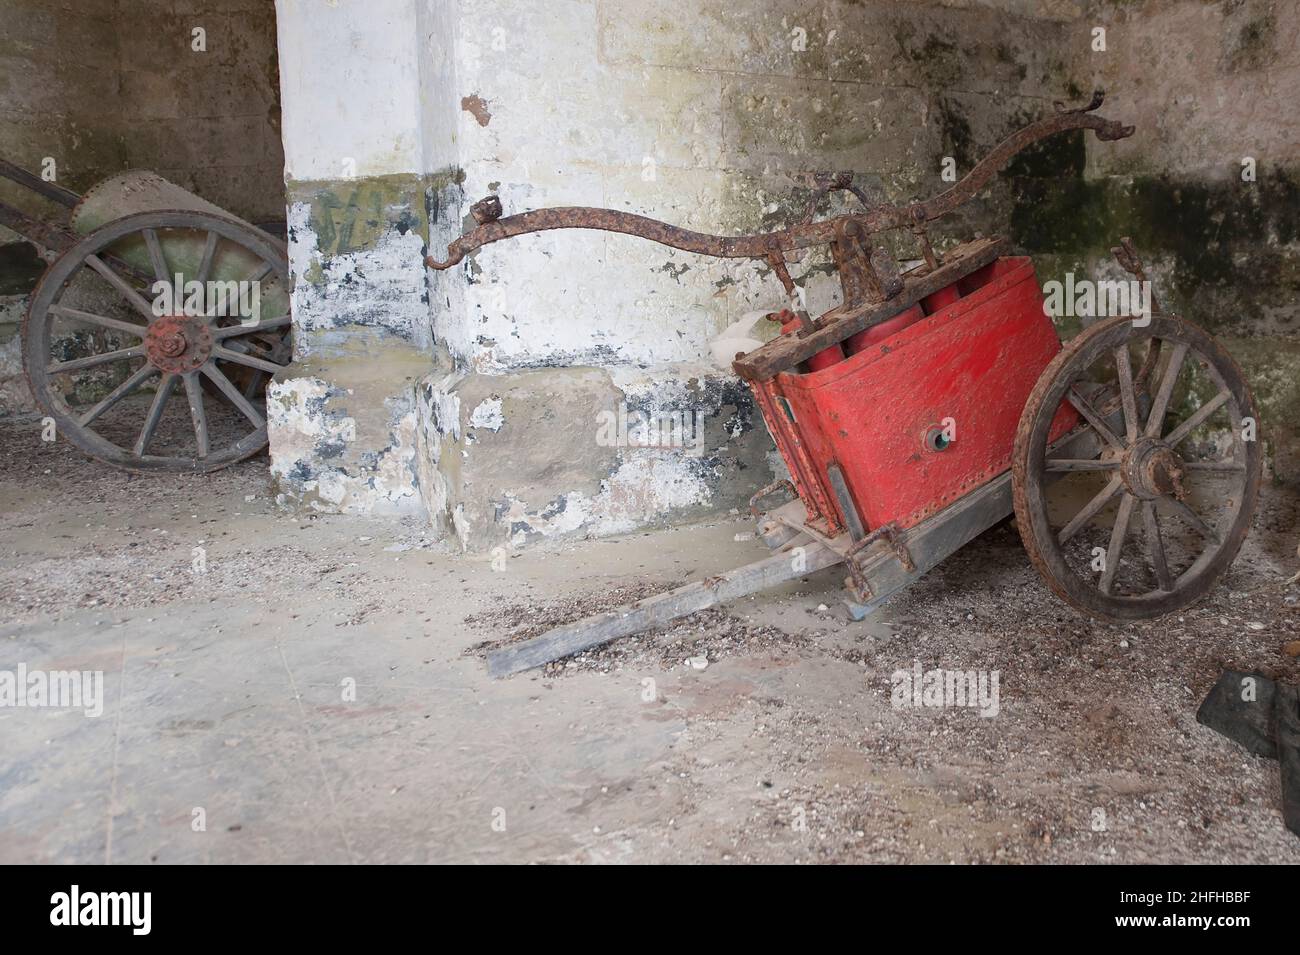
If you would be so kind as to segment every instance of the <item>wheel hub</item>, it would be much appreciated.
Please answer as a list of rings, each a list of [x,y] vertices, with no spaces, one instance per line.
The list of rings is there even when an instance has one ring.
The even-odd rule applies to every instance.
[[[173,315],[159,318],[148,329],[145,340],[146,353],[151,364],[165,372],[176,374],[188,374],[202,366],[210,357],[213,346],[213,338],[211,330],[205,321],[199,318],[181,315]]]
[[[1182,458],[1172,449],[1158,439],[1142,437],[1125,453],[1121,471],[1122,477],[1129,491],[1141,499],[1147,500],[1163,497],[1172,497],[1181,500],[1187,495],[1183,485],[1184,467]]]

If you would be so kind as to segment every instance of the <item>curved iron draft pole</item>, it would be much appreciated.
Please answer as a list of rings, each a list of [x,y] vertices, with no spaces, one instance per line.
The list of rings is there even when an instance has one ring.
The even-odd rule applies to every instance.
[[[903,228],[917,230],[926,223],[950,213],[975,195],[1022,149],[1049,136],[1075,129],[1092,129],[1103,142],[1126,138],[1134,133],[1134,127],[1091,114],[1102,105],[1104,97],[1099,90],[1087,106],[1067,111],[1058,103],[1055,115],[1028,125],[1005,139],[953,187],[928,200],[904,205],[880,204],[861,212],[815,222],[809,221],[771,233],[729,237],[696,232],[633,213],[594,207],[559,207],[535,210],[501,218],[502,207],[498,196],[489,196],[470,207],[478,226],[449,244],[447,259],[440,261],[431,255],[426,258],[427,267],[443,271],[461,262],[465,256],[488,244],[526,234],[564,228],[593,229],[633,235],[688,252],[726,258],[750,258],[783,261],[783,253],[836,241],[838,225],[850,220],[858,224],[862,235]],[[821,193],[843,188],[862,198],[864,193],[851,185],[851,174],[839,174],[833,178],[821,177]]]

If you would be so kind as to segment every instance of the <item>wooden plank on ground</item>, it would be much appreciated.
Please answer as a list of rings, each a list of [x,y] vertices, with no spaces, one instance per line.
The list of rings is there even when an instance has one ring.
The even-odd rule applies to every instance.
[[[810,543],[804,547],[779,553],[749,565],[605,612],[559,627],[526,641],[493,651],[488,657],[489,675],[501,677],[533,668],[617,638],[662,625],[700,610],[769,588],[841,562],[839,554],[819,543]]]

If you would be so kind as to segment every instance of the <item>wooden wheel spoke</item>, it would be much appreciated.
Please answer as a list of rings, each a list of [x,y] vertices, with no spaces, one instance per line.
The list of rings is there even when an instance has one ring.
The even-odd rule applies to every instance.
[[[133,448],[135,456],[143,456],[153,436],[163,412],[166,403],[175,385],[175,375],[165,374],[160,381],[152,403],[148,411],[142,428]]]
[[[213,357],[265,371],[273,375],[283,370],[284,366],[236,351],[222,347],[216,345],[212,352]]]
[[[22,361],[37,404],[57,421],[60,435],[94,458],[131,471],[184,473],[211,472],[245,459],[266,446],[266,414],[259,397],[268,376],[278,373],[292,358],[292,320],[282,292],[290,287],[285,244],[263,231],[221,215],[196,209],[136,212],[117,217],[68,242],[33,293],[22,333]],[[274,286],[282,291],[259,297],[261,308],[243,316],[212,318],[223,295],[206,296],[209,318],[162,306],[169,290],[178,298],[197,279],[204,291],[219,278],[222,292],[249,290],[234,279]],[[104,303],[86,304],[69,294],[82,283]],[[183,392],[191,422],[181,423],[173,399]],[[83,395],[88,385],[96,389],[85,403],[69,392],[74,384]],[[182,233],[192,245],[182,257],[175,242]],[[168,336],[157,335],[162,319],[170,319]],[[190,426],[195,440],[185,437]]]
[[[144,229],[143,234],[156,281],[170,285],[172,280],[158,236],[155,229]],[[174,294],[179,293],[180,290],[174,290]]]
[[[1046,459],[1045,468],[1048,472],[1082,472],[1114,470],[1118,468],[1118,461],[1098,459]]]
[[[1199,516],[1188,504],[1175,498],[1165,498],[1173,508],[1175,512],[1185,522],[1194,529],[1204,538],[1217,546],[1222,544],[1222,539],[1219,533]]]
[[[205,284],[208,280],[216,249],[220,237],[217,233],[208,231],[205,244],[196,278],[200,284]]]
[[[149,330],[144,326],[64,306],[56,303],[49,308],[50,312],[64,318],[121,332],[143,339]]]
[[[106,411],[128,394],[135,390],[147,379],[158,373],[158,369],[150,365],[146,364],[121,383],[108,395],[78,419],[78,424],[82,427],[86,427],[98,418]]]
[[[47,373],[54,374],[71,372],[99,366],[107,363],[139,357],[144,355],[144,347],[140,345],[76,359],[52,363],[46,367]]]
[[[287,327],[291,321],[291,317],[287,314],[264,319],[245,325],[239,324],[213,329],[213,338],[219,341],[232,337],[259,333],[279,328]]]
[[[258,428],[265,426],[265,420],[244,394],[240,392],[223,372],[213,362],[209,362],[200,369],[236,407]]]
[[[273,268],[272,264],[268,262],[261,265],[256,271],[252,273],[243,281],[251,283],[254,282],[259,282],[272,272]]]
[[[1134,377],[1135,387],[1140,391],[1146,391],[1157,366],[1162,350],[1162,343],[1160,339],[1154,337],[1149,340],[1147,348],[1142,361]]]
[[[1123,410],[1127,441],[1131,444],[1136,440],[1140,428],[1135,391],[1133,383],[1131,363],[1127,343],[1115,348],[1113,354],[1115,360]]]
[[[1222,461],[1183,461],[1184,470],[1214,473],[1235,473],[1245,472],[1246,468],[1244,463],[1233,460],[1226,460]]]
[[[1164,419],[1170,399],[1189,347],[1186,343],[1178,343],[1171,353],[1169,362],[1149,412],[1144,432],[1147,437],[1160,438]]]
[[[1143,512],[1144,530],[1148,551],[1157,580],[1159,589],[1166,592],[1173,592],[1174,582],[1169,567],[1159,524],[1155,500],[1143,501]]]
[[[1120,504],[1105,557],[1105,563],[1098,588],[1105,594],[1109,594],[1119,567],[1120,559],[1136,499],[1133,495],[1125,492]]]
[[[1065,544],[1107,504],[1121,488],[1123,481],[1117,473],[1111,479],[1106,486],[1077,513],[1061,530],[1057,535],[1057,539],[1060,544]]]
[[[1107,444],[1120,451],[1125,450],[1125,445],[1108,426],[1104,420],[1092,407],[1089,402],[1080,395],[1072,386],[1067,393],[1066,398],[1070,403],[1085,419]]]
[[[1203,423],[1225,403],[1230,396],[1229,391],[1221,391],[1212,399],[1206,403],[1163,439],[1171,447],[1176,446],[1194,430]]]
[[[144,299],[142,295],[97,255],[91,254],[86,257],[85,263],[97,273],[107,280],[132,306],[151,323],[156,317],[152,305]]]
[[[266,374],[265,372],[254,370],[249,374],[247,383],[243,392],[244,397],[251,400],[257,393],[258,388]]]
[[[184,381],[191,416],[196,437],[199,458],[206,458],[209,452],[209,440],[207,420],[203,405],[201,384],[197,373],[191,373],[184,376]]]

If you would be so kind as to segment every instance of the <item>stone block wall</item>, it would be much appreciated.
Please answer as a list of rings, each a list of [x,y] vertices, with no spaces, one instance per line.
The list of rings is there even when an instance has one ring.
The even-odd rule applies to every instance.
[[[46,156],[56,160],[60,183],[81,192],[104,177],[128,168],[148,168],[250,221],[283,220],[283,164],[274,6],[266,0],[3,0],[0,36],[0,113],[0,155],[38,173]],[[0,182],[0,198],[28,197]],[[194,31],[202,29],[202,50],[195,49]]]
[[[286,216],[294,280],[296,363],[270,388],[271,476],[286,505],[424,516],[470,550],[564,534],[606,533],[735,506],[770,478],[770,442],[742,386],[710,361],[708,342],[746,312],[781,305],[781,288],[764,264],[697,257],[630,237],[568,230],[488,246],[445,273],[423,267],[469,225],[469,203],[495,193],[509,212],[564,204],[606,205],[708,232],[732,234],[781,228],[805,214],[809,171],[850,168],[874,196],[897,201],[941,192],[945,156],[963,173],[1009,130],[1106,88],[1106,114],[1139,126],[1133,139],[1113,145],[1069,135],[1033,151],[937,232],[940,244],[1001,231],[1038,262],[1041,279],[1113,273],[1108,247],[1128,233],[1149,258],[1162,297],[1227,340],[1257,388],[1275,476],[1300,476],[1296,244],[1298,123],[1290,103],[1300,83],[1300,12],[1284,0],[822,0],[737,0],[219,0],[3,0],[0,153],[34,169],[49,154],[74,190],[129,165],[147,165],[250,220]],[[0,238],[0,412],[24,408],[15,328],[42,262],[29,246]],[[700,444],[600,435],[607,412],[624,421],[640,411],[647,419],[697,422]],[[837,302],[826,258],[811,253],[790,268],[813,312]],[[197,26],[205,29],[205,53],[191,48]],[[902,258],[915,254],[906,235],[894,244]]]

